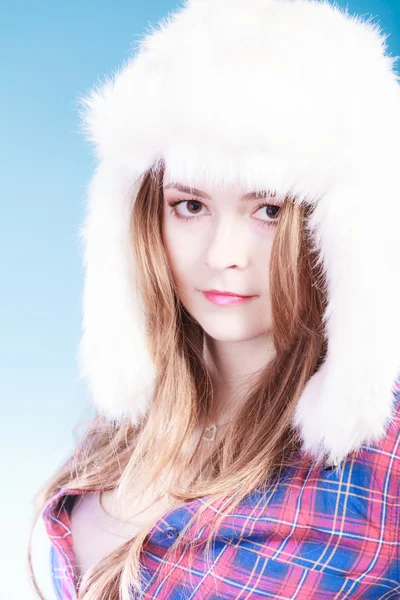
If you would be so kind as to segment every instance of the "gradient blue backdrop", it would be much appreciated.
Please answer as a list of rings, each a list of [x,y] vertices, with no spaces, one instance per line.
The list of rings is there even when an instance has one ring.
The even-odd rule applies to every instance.
[[[66,458],[74,443],[74,426],[94,415],[83,385],[78,379],[77,350],[80,336],[83,275],[78,229],[83,217],[85,187],[94,167],[89,147],[78,132],[77,98],[126,59],[137,36],[180,4],[170,0],[139,2],[72,1],[59,3],[25,1],[2,4],[0,28],[2,91],[0,99],[1,140],[0,159],[2,181],[0,255],[1,267],[1,289],[0,396],[3,415],[1,430],[2,470],[5,475],[1,498],[1,526],[2,540],[0,554],[1,598],[5,600],[32,600],[37,597],[28,584],[25,561],[28,526],[33,511],[33,498],[42,484]],[[400,3],[396,0],[356,0],[347,2],[348,12],[373,16],[390,35],[388,42],[391,54],[400,55]],[[48,543],[40,521],[34,535],[34,565],[40,585],[49,600],[55,597],[49,580]]]

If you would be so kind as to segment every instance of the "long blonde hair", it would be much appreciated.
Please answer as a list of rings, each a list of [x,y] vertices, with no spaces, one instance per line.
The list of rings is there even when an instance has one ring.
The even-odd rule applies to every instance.
[[[223,519],[252,491],[265,489],[290,461],[301,443],[292,426],[295,407],[304,386],[323,361],[326,353],[326,338],[323,327],[323,317],[326,306],[326,289],[324,275],[313,251],[307,227],[308,208],[297,205],[289,198],[285,199],[274,238],[270,261],[270,294],[275,355],[254,380],[234,420],[217,446],[188,485],[181,481],[190,464],[187,444],[202,416],[207,415],[212,404],[211,378],[203,356],[204,330],[187,314],[179,300],[163,248],[161,228],[163,197],[163,166],[145,172],[132,209],[132,246],[137,267],[139,289],[146,307],[148,346],[156,368],[155,390],[150,410],[137,426],[127,421],[116,425],[97,414],[77,443],[73,453],[38,493],[29,537],[27,558],[31,580],[40,598],[45,600],[39,589],[32,569],[31,542],[33,529],[46,503],[62,488],[98,491],[115,488],[123,505],[132,506],[132,482],[140,482],[142,492],[156,482],[167,491],[176,506],[202,498],[203,502],[168,551],[167,557],[181,549],[185,533],[210,506],[217,507],[205,548],[208,557],[213,535]],[[132,588],[141,594],[140,553],[148,531],[162,515],[158,514],[152,523],[89,569],[78,591],[78,600],[130,600]]]

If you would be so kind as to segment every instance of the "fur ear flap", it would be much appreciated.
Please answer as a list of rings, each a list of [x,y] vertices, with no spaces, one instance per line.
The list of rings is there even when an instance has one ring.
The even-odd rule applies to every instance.
[[[382,226],[372,217],[393,194],[393,182],[375,182],[365,177],[364,181],[349,179],[325,194],[314,210],[310,224],[315,233],[316,246],[324,267],[327,285],[328,304],[324,318],[328,349],[325,361],[308,383],[299,400],[295,421],[301,433],[305,449],[315,456],[321,457],[326,454],[333,464],[339,464],[348,453],[359,448],[364,443],[375,443],[381,438],[391,417],[393,402],[393,386],[400,363],[398,347],[400,324],[396,307],[400,290],[399,279],[394,276],[400,262],[398,227],[383,216]]]
[[[83,304],[83,332],[79,349],[79,360],[81,377],[87,380],[90,396],[99,411],[110,419],[119,421],[126,417],[135,422],[146,410],[153,391],[155,375],[154,366],[146,349],[144,313],[140,298],[136,295],[135,274],[129,227],[131,210],[137,191],[137,185],[132,187],[132,180],[121,170],[110,168],[104,161],[98,168],[89,186],[88,193],[88,211],[81,231],[84,247],[85,278]]]

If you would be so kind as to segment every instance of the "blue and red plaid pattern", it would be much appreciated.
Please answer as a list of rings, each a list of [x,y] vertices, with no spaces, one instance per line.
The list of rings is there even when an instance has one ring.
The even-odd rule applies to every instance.
[[[327,599],[386,600],[400,598],[400,496],[399,492],[400,456],[400,381],[397,381],[395,395],[395,418],[378,446],[362,446],[359,452],[350,455],[339,470],[325,470],[300,464],[287,469],[276,484],[270,486],[267,503],[261,493],[253,493],[221,525],[211,546],[211,561],[205,560],[204,545],[209,532],[210,508],[186,533],[185,540],[197,539],[196,547],[191,549],[190,559],[184,545],[173,564],[163,558],[180,530],[204,501],[200,499],[167,511],[151,530],[143,546],[141,560],[144,598],[166,600],[269,599],[323,600]],[[68,498],[83,490],[62,489],[47,503],[42,515],[51,543],[51,565],[53,585],[59,600],[76,600],[76,568],[69,516]]]

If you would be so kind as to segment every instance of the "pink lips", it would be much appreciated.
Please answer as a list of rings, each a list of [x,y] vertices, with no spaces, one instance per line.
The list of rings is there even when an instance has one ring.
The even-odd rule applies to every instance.
[[[250,300],[256,296],[243,296],[237,295],[230,293],[223,293],[211,290],[209,291],[202,291],[203,295],[210,301],[218,305],[229,305],[241,303]]]

